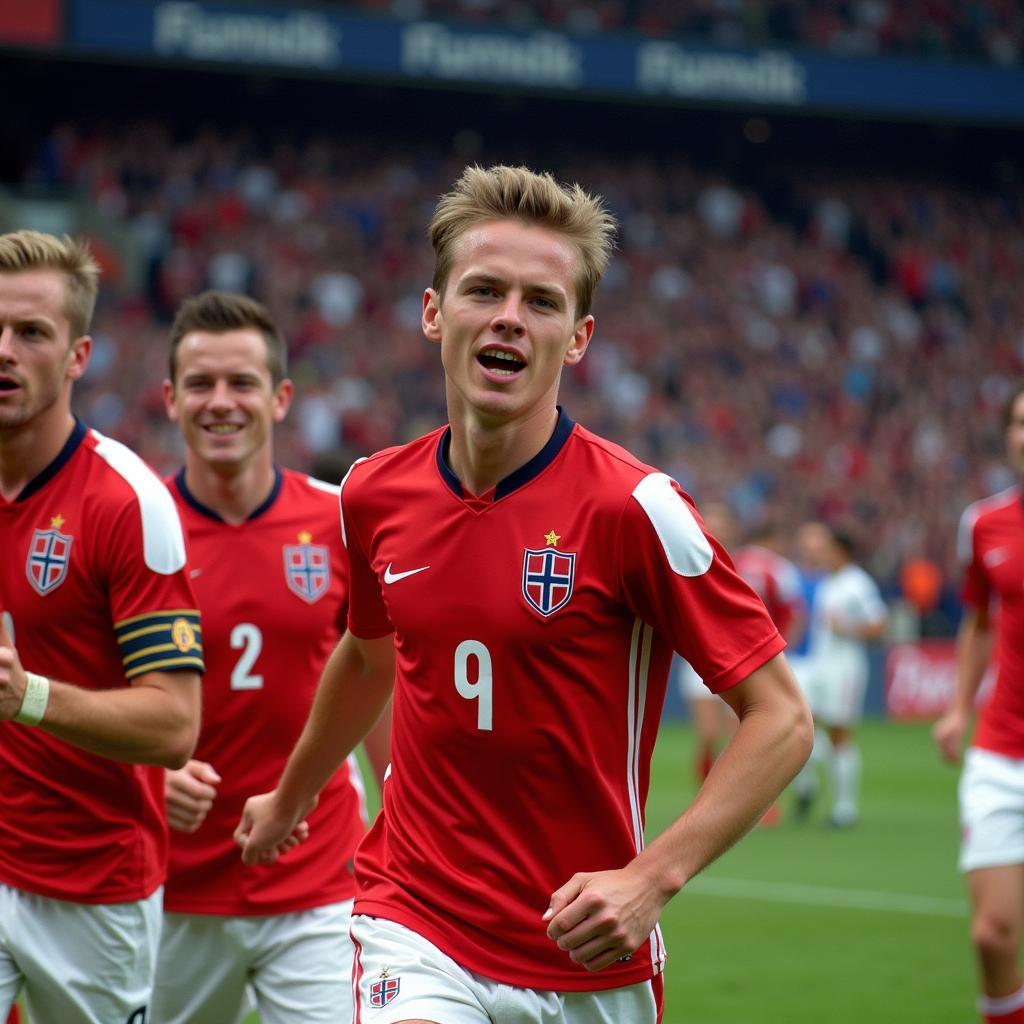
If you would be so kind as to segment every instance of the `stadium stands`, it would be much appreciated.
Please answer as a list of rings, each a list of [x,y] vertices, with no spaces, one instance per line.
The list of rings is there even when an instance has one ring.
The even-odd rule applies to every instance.
[[[1020,64],[1024,51],[1024,10],[1013,0],[906,0],[853,0],[837,3],[817,3],[806,0],[708,0],[686,4],[665,0],[603,0],[599,3],[559,0],[530,4],[514,0],[364,0],[343,5],[400,18],[440,18],[532,28],[554,28],[584,33],[626,29],[654,35],[675,35],[706,39],[722,45],[770,45],[805,46],[845,55],[904,55],[982,59],[1006,66]]]
[[[605,194],[622,221],[621,247],[600,295],[598,343],[564,391],[571,413],[675,474],[698,499],[726,498],[747,523],[769,513],[793,524],[809,517],[849,518],[872,537],[871,570],[894,587],[904,561],[925,555],[955,577],[950,541],[962,506],[1006,483],[994,415],[1011,380],[1024,371],[1023,190],[1014,183],[986,194],[940,180],[778,168],[756,188],[679,160],[609,158],[594,150],[568,158],[553,170]],[[96,325],[96,361],[80,391],[80,409],[94,426],[132,441],[155,466],[166,470],[178,462],[177,437],[164,418],[161,396],[166,318],[181,297],[206,286],[250,291],[268,303],[292,342],[292,373],[301,383],[296,409],[280,436],[281,460],[296,465],[375,450],[430,429],[444,415],[440,376],[418,328],[420,295],[433,267],[421,226],[437,193],[465,161],[460,157],[396,137],[383,149],[335,136],[260,148],[249,132],[201,133],[173,146],[167,129],[139,123],[103,136],[67,126],[53,133],[24,175],[30,185],[79,193],[108,217],[130,227],[147,272],[141,291],[108,285]]]

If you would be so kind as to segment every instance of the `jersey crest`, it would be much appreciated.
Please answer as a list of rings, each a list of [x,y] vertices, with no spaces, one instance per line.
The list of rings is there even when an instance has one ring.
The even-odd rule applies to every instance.
[[[523,562],[522,593],[528,604],[541,615],[548,617],[565,606],[571,598],[573,586],[576,554],[562,552],[552,547],[542,549],[525,549]]]
[[[59,587],[66,579],[73,537],[63,534],[55,527],[47,530],[36,529],[31,539],[26,569],[29,582],[40,596],[44,596]]]
[[[287,545],[283,547],[286,581],[290,590],[306,602],[312,604],[318,600],[328,591],[331,579],[329,550],[327,546],[303,543],[296,545]]]
[[[370,985],[370,1002],[373,1007],[378,1008],[386,1006],[399,994],[400,986],[400,978],[383,977]]]

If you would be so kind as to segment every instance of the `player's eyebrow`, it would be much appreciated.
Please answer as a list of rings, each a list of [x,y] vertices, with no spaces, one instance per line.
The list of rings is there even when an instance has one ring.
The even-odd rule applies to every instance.
[[[19,331],[29,328],[35,328],[50,336],[54,334],[56,329],[54,324],[48,318],[32,317],[25,317],[23,318],[15,318],[12,322],[14,327]]]
[[[524,287],[524,292],[529,295],[547,298],[557,302],[566,302],[567,298],[565,291],[559,286],[539,282],[527,283]],[[489,273],[469,273],[460,280],[459,286],[465,288],[487,285],[496,286],[508,284],[506,279]]]

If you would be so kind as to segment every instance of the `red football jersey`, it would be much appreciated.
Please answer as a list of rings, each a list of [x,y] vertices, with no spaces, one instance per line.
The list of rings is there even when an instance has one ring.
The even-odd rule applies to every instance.
[[[1021,490],[1016,487],[968,506],[962,517],[959,534],[959,553],[965,568],[962,596],[965,604],[981,609],[997,608],[995,653],[996,677],[995,686],[981,713],[973,741],[974,745],[1012,758],[1024,758],[1024,508]]]
[[[267,915],[300,910],[353,898],[352,856],[366,828],[362,783],[353,757],[324,789],[310,820],[310,838],[274,865],[245,867],[232,837],[248,795],[273,789],[306,721],[323,665],[345,628],[347,613],[347,563],[339,529],[338,488],[290,471],[279,471],[272,494],[243,524],[231,525],[196,500],[187,489],[183,471],[170,484],[186,531],[193,584],[203,618],[206,668],[202,733],[194,757],[211,763],[223,779],[208,817],[194,834],[171,831],[171,858],[164,904],[167,911],[227,915]]]
[[[517,986],[566,991],[611,988],[645,981],[662,970],[666,955],[657,929],[634,956],[592,975],[549,941],[542,918],[552,892],[578,871],[622,868],[641,850],[650,764],[674,646],[718,692],[742,680],[785,646],[761,603],[734,571],[726,553],[703,533],[692,507],[670,479],[570,421],[563,413],[552,439],[536,457],[497,486],[491,500],[467,498],[446,463],[447,430],[356,463],[343,486],[342,503],[350,566],[350,630],[364,639],[395,633],[398,666],[393,711],[392,769],[384,788],[382,812],[356,854],[357,912],[391,919],[412,928],[471,971]]]
[[[184,539],[174,504],[160,479],[130,450],[79,423],[57,458],[10,503],[0,499],[0,604],[13,622],[15,644],[25,669],[89,689],[121,688],[130,679],[150,671],[203,670],[198,616],[186,573]],[[0,881],[28,892],[83,903],[118,903],[146,898],[165,880],[167,845],[161,768],[125,763],[94,755],[34,727],[3,721],[0,734]]]
[[[804,605],[799,573],[793,563],[779,554],[759,545],[751,544],[738,550],[733,556],[735,569],[760,597],[780,633],[785,636]]]

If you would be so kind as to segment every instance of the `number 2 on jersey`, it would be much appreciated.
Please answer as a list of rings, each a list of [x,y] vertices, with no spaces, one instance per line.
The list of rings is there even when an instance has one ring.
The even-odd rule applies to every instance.
[[[253,674],[252,670],[262,650],[263,640],[260,629],[252,623],[240,623],[233,627],[230,636],[230,647],[242,651],[232,671],[230,685],[232,690],[249,690],[262,689],[265,678],[260,674]]]
[[[473,640],[465,640],[459,644],[455,651],[454,662],[454,679],[457,692],[466,700],[477,700],[477,728],[482,731],[492,731],[492,660],[487,648],[483,643]],[[476,664],[476,682],[470,682],[469,673],[469,662],[472,657]]]

